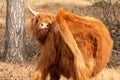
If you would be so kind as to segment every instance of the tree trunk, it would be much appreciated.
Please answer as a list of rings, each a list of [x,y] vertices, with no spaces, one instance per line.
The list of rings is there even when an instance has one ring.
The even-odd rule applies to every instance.
[[[24,0],[6,0],[7,2],[7,8],[6,23],[6,29],[5,44],[5,50],[3,56],[4,54],[4,60],[15,62],[23,62],[24,57],[23,59],[23,57],[25,54],[24,55],[25,51],[24,36]]]

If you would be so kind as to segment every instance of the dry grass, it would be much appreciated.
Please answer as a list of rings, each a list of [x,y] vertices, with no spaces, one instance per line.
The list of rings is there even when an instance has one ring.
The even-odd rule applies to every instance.
[[[0,65],[0,80],[30,80],[30,79],[32,75],[33,70],[34,72],[34,66],[25,64],[23,65],[24,64],[19,64],[5,63],[1,62]]]
[[[36,65],[36,64],[32,62],[33,63],[25,64],[16,64],[8,63],[0,62],[0,80],[30,80],[32,78]],[[105,68],[96,78],[90,79],[93,80],[120,80],[120,68],[115,68],[117,69],[113,68]],[[62,76],[60,80],[68,80]],[[48,79],[46,80],[49,80],[49,76]]]
[[[66,3],[73,4],[86,5],[91,5],[92,3],[88,1],[82,0],[43,0],[45,1],[41,0],[27,0],[26,3],[30,3],[34,5],[40,5],[52,2],[53,3]]]
[[[91,80],[120,80],[120,68],[114,69],[116,68],[106,68],[95,78]]]

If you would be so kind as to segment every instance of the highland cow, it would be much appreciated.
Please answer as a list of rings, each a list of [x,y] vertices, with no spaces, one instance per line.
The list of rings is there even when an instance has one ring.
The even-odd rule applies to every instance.
[[[59,80],[61,75],[65,76],[67,79],[72,80],[89,80],[91,76],[92,77],[96,76],[107,64],[110,56],[113,45],[113,42],[107,29],[103,23],[96,19],[89,17],[84,17],[73,14],[65,11],[66,10],[60,9],[57,15],[49,13],[38,13],[34,12],[31,8],[29,8],[32,13],[36,15],[31,19],[31,28],[33,32],[33,34],[39,43],[41,51],[41,53],[36,70],[34,75],[33,80],[45,80],[47,75],[50,74],[50,80]]]

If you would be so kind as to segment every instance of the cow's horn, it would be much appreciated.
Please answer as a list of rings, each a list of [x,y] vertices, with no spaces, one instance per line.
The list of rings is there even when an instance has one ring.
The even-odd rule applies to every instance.
[[[28,5],[28,7],[29,11],[33,14],[31,15],[35,15],[34,16],[40,13],[35,11]]]

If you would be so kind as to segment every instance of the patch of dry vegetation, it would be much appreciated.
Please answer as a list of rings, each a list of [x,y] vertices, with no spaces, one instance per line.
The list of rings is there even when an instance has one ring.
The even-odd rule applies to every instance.
[[[5,63],[1,62],[0,65],[0,80],[30,80],[31,77],[34,70],[34,66],[26,64],[19,64]]]
[[[32,63],[34,62],[27,64],[29,63],[25,64],[26,63],[22,64],[16,64],[8,63],[0,62],[0,80],[30,80],[32,78],[36,65],[36,63]],[[114,69],[116,68],[105,68],[96,78],[90,79],[93,80],[120,80],[120,67],[118,68]],[[60,80],[65,80],[67,79],[62,76]],[[48,79],[46,80],[49,80],[49,76]]]
[[[120,68],[114,69],[116,68],[106,68],[95,78],[91,80],[120,80]]]

